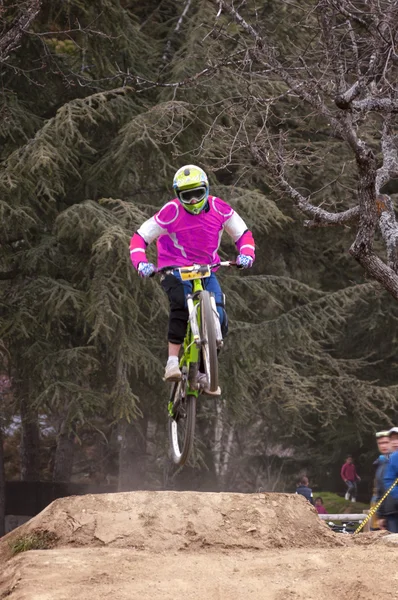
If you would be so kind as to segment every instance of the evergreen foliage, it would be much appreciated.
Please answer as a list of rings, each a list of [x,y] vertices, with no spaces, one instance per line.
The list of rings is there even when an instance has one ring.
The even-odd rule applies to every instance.
[[[1,251],[0,274],[1,338],[9,356],[16,406],[27,389],[31,408],[74,436],[106,431],[105,439],[117,454],[116,431],[131,432],[137,458],[147,465],[147,480],[162,486],[167,478],[164,422],[167,391],[160,378],[166,353],[167,302],[157,280],[140,281],[130,264],[128,245],[131,234],[169,198],[173,173],[183,163],[198,162],[208,172],[213,192],[232,204],[253,230],[258,244],[256,267],[249,274],[220,273],[230,320],[230,334],[220,358],[225,402],[218,412],[208,400],[203,402],[196,466],[223,474],[218,483],[237,489],[254,489],[267,470],[260,460],[259,475],[254,476],[260,457],[294,448],[298,462],[310,451],[322,465],[340,457],[345,447],[369,443],[374,429],[392,423],[396,415],[397,382],[394,358],[396,308],[373,283],[364,282],[357,266],[346,259],[342,231],[302,231],[288,201],[275,192],[267,174],[254,165],[246,136],[276,135],[283,128],[291,132],[295,153],[308,155],[294,174],[304,189],[340,206],[340,190],[353,190],[353,163],[343,155],[344,171],[336,159],[344,154],[340,141],[331,141],[319,128],[319,122],[288,97],[284,84],[258,69],[248,96],[234,61],[251,61],[239,30],[231,23],[214,26],[215,10],[209,1],[193,0],[176,31],[184,4],[175,0],[139,2],[100,0],[90,3],[47,1],[17,48],[2,66],[0,183]],[[250,2],[248,8],[258,20],[268,19],[283,48],[300,36],[300,44],[313,44],[310,22],[298,29],[299,7],[280,12],[279,3],[268,1],[259,12]],[[272,106],[265,133],[264,99],[280,97]],[[222,245],[222,257],[234,258],[234,246],[227,238]],[[210,73],[189,81],[207,67]],[[324,181],[335,181],[325,189]]]

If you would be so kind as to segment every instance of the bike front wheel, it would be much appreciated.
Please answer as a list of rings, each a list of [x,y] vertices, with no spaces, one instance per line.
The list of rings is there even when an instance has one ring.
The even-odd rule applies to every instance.
[[[218,387],[218,366],[217,345],[215,325],[214,320],[215,316],[213,310],[210,297],[210,293],[207,291],[202,291],[200,297],[200,328],[202,347],[202,355],[205,372],[207,379],[208,387],[211,392],[215,392]]]
[[[179,466],[183,466],[187,462],[192,450],[194,439],[196,416],[196,395],[191,395],[183,396],[182,391],[182,384],[179,382],[173,385],[171,401],[173,403],[172,412],[169,416],[169,435],[171,454],[174,463]]]

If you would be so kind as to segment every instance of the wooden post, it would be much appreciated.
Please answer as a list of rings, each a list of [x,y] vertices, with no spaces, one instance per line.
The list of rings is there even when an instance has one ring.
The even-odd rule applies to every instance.
[[[368,522],[364,525],[363,530],[365,532],[370,532],[371,530],[371,525],[373,518],[372,516],[372,518],[368,520]],[[368,510],[363,510],[363,513],[366,515],[368,515],[370,511],[370,509],[366,509]]]

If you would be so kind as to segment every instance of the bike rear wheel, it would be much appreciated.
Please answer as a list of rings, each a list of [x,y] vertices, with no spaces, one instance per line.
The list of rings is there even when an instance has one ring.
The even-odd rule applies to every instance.
[[[208,291],[202,291],[200,297],[200,332],[202,344],[202,355],[205,372],[207,377],[208,387],[211,392],[215,392],[218,387],[218,365],[217,348],[216,333],[214,321],[215,315],[214,315],[211,303],[210,294]]]
[[[173,416],[169,415],[169,435],[171,454],[174,463],[179,466],[183,466],[187,462],[192,450],[194,439],[196,416],[196,395],[183,396],[182,382],[178,382],[173,385],[171,400],[173,403]]]

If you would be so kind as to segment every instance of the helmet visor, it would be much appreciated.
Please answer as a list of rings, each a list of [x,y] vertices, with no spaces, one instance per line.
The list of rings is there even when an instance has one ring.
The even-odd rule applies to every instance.
[[[199,187],[183,191],[179,191],[178,196],[181,202],[185,204],[192,205],[202,201],[206,196],[207,190],[205,186],[201,186]]]

